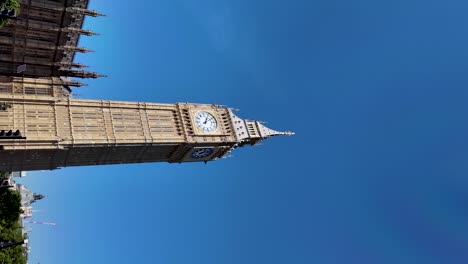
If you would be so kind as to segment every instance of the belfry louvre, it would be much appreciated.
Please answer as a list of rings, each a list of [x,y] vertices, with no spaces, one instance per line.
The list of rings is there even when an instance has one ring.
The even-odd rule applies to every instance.
[[[71,95],[72,88],[84,85],[75,78],[98,78],[100,74],[83,70],[85,66],[74,61],[75,52],[89,52],[87,48],[77,47],[80,35],[96,35],[82,27],[85,16],[101,16],[98,12],[88,9],[88,0],[22,0],[19,16],[0,30],[0,171],[35,170],[45,170],[70,166],[168,161],[169,162],[208,161],[222,157],[237,147],[249,144],[255,144],[266,138],[277,135],[290,135],[290,132],[277,132],[266,127],[259,122],[240,119],[234,114],[232,109],[216,105],[183,103],[169,104],[73,99]]]

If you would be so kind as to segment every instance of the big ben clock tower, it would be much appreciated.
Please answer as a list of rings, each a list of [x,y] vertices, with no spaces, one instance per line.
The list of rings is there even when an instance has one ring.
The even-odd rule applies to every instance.
[[[61,167],[91,165],[150,162],[208,162],[224,156],[237,147],[256,144],[262,140],[277,135],[291,135],[291,132],[277,132],[266,127],[259,122],[241,119],[234,114],[232,109],[216,105],[182,103],[174,104],[72,99],[72,88],[84,85],[73,78],[98,78],[100,74],[83,70],[85,66],[74,61],[76,52],[89,52],[86,48],[76,46],[81,35],[96,35],[91,30],[81,29],[85,16],[101,16],[97,11],[87,9],[88,0],[60,0],[54,1],[22,0],[18,17],[0,30],[0,128],[0,171],[50,170]]]
[[[266,127],[258,121],[243,120],[235,115],[232,109],[215,105],[182,103],[174,104],[165,104],[113,101],[81,100],[69,98],[63,99],[47,96],[19,94],[0,94],[3,106],[0,111],[0,171],[51,170],[59,167],[91,165],[152,162],[182,162],[211,161],[223,157],[235,148],[246,145],[254,145],[267,138],[278,135],[291,135],[291,132],[277,132]]]

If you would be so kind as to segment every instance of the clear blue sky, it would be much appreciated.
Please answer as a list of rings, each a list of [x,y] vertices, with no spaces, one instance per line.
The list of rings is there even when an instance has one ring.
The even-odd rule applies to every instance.
[[[90,87],[75,89],[76,97],[138,101],[218,103],[241,109],[240,117],[268,121],[271,128],[296,131],[297,136],[270,139],[261,146],[236,150],[234,157],[207,164],[151,164],[69,168],[48,172],[32,172],[22,182],[48,197],[35,206],[46,211],[35,215],[33,219],[58,222],[58,227],[33,225],[31,263],[54,264],[112,263],[217,264],[283,264],[442,263],[468,263],[468,21],[466,1],[399,0],[389,1],[289,0],[168,0],[128,2],[91,0],[91,8],[106,13],[109,17],[88,19],[84,27],[100,32],[101,36],[82,38],[81,44],[98,52],[76,57],[110,78],[89,81]]]

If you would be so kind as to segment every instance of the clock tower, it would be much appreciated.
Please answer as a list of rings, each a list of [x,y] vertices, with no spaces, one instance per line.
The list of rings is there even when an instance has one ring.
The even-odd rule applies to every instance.
[[[205,162],[215,160],[225,156],[234,149],[246,145],[254,145],[267,138],[278,135],[291,135],[291,132],[277,132],[266,127],[258,121],[245,120],[237,117],[232,109],[216,105],[183,103],[167,104],[60,98],[43,95],[11,94],[0,93],[1,106],[0,113],[0,171],[50,170],[58,167],[149,162]]]
[[[76,78],[97,78],[103,76],[97,73],[83,70],[86,66],[73,60],[77,52],[87,53],[89,49],[77,46],[81,35],[93,36],[97,34],[82,27],[86,16],[102,16],[98,12],[88,9],[88,0],[56,0],[52,1],[34,0],[21,0],[21,9],[16,18],[0,29],[0,115],[0,171],[48,170],[70,166],[154,162],[207,162],[223,157],[237,147],[256,144],[262,140],[277,135],[291,135],[291,132],[279,132],[269,129],[259,122],[238,118],[230,108],[214,105],[183,103],[169,104],[99,100],[72,99],[72,88],[83,86]]]

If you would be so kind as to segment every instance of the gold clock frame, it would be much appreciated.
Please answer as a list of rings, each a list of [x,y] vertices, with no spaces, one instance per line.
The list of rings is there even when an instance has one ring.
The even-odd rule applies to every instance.
[[[190,110],[191,120],[193,125],[194,131],[196,135],[209,135],[218,136],[223,134],[222,132],[221,125],[220,121],[216,112],[211,109],[192,109]],[[199,128],[197,124],[196,125],[196,120],[195,118],[197,113],[199,113],[200,112],[206,112],[212,115],[216,122],[216,128],[215,130],[211,132],[207,132]]]

